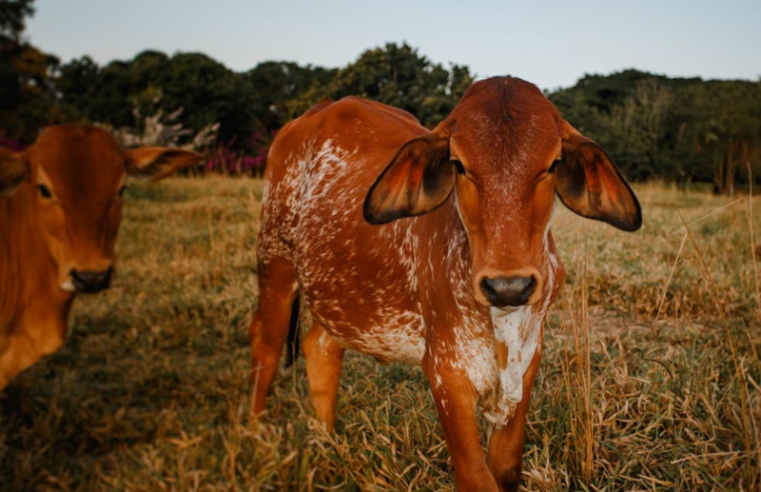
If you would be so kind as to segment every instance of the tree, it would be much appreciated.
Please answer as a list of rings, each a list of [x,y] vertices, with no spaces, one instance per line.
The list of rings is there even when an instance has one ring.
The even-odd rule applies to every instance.
[[[705,147],[711,158],[714,183],[718,192],[729,195],[734,194],[735,186],[738,170],[744,170],[746,162],[757,168],[761,154],[761,83],[734,81],[722,82],[712,81],[705,84],[709,97],[704,100],[708,107],[706,113],[711,114],[703,131],[703,138],[706,143]]]
[[[336,99],[350,95],[357,95],[403,109],[413,114],[426,126],[433,126],[442,120],[449,114],[473,80],[466,66],[452,65],[450,71],[438,64],[434,64],[405,43],[400,46],[392,42],[383,47],[365,51],[355,62],[340,70],[328,86],[314,86],[301,99],[294,101],[291,106],[291,116],[298,116],[318,101],[327,98]]]
[[[220,123],[219,135],[222,140],[227,141],[252,134],[255,129],[253,110],[256,101],[253,88],[243,75],[235,73],[206,55],[194,53],[173,55],[161,75],[155,79],[155,84],[163,93],[162,106],[168,112],[180,107],[184,108],[184,125],[195,131],[199,131],[208,125],[216,122]]]
[[[292,101],[299,99],[310,90],[316,90],[329,84],[339,70],[310,66],[301,66],[292,62],[265,61],[261,63],[244,75],[250,81],[253,87],[256,101],[254,111],[258,127],[271,131],[281,128],[289,119],[289,106]]]
[[[72,61],[61,68],[59,85],[62,101],[75,108],[80,118],[109,124],[115,127],[136,127],[139,131],[146,120],[142,116],[155,114],[159,109],[169,114],[183,107],[182,124],[193,132],[198,132],[212,124],[219,123],[219,137],[226,141],[235,140],[251,134],[255,129],[254,109],[256,104],[254,90],[245,76],[234,72],[205,55],[196,53],[179,53],[171,57],[156,51],[145,51],[129,61],[114,61],[100,69],[87,58]],[[136,119],[133,110],[136,106],[141,117]]]
[[[33,0],[18,0],[16,1],[0,1],[0,129],[8,134],[15,135],[24,140],[29,141],[34,139],[38,128],[56,119],[55,92],[52,77],[58,65],[58,58],[45,53],[28,43],[21,40],[26,18],[34,13]]]
[[[587,75],[574,86],[548,94],[566,119],[584,133],[605,147],[631,179],[658,177],[670,180],[712,182],[719,193],[733,194],[736,179],[749,179],[743,175],[746,161],[757,169],[761,166],[761,82],[731,81],[704,81],[698,78],[670,78],[631,70],[605,76]]]
[[[35,11],[33,4],[35,0],[0,0],[0,37],[4,37],[19,42],[20,36],[25,28],[25,20],[33,15]]]
[[[668,114],[673,97],[669,88],[657,78],[647,78],[637,82],[633,93],[625,98],[619,103],[611,106],[608,114],[601,114],[599,120],[606,134],[600,141],[603,146],[616,156],[618,164],[627,171],[627,175],[633,179],[645,179],[655,176],[674,177],[674,171],[663,156],[664,147],[668,145],[665,139],[665,127],[664,122]]]
[[[78,59],[74,59],[60,67],[58,77],[56,84],[60,97],[60,103],[65,113],[76,117],[80,117],[85,114],[90,103],[90,91],[97,81],[100,74],[100,67],[89,56],[85,56]]]

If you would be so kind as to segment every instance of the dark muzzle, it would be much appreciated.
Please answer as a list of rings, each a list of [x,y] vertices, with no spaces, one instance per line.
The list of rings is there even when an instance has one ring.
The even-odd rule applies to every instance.
[[[71,275],[73,284],[77,292],[82,293],[97,293],[109,287],[113,270],[113,268],[102,271],[80,271],[72,268]]]
[[[509,277],[483,278],[480,284],[480,288],[492,306],[499,307],[513,306],[515,307],[527,304],[535,290],[537,282],[534,276],[526,277],[513,276]]]

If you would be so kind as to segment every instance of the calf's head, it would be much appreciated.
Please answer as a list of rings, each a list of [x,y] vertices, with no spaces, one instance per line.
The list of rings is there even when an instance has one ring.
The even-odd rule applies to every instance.
[[[536,303],[540,299],[544,283],[542,262],[547,248],[547,237],[556,194],[570,210],[584,217],[603,221],[626,231],[636,231],[641,225],[641,210],[636,197],[607,154],[595,143],[582,135],[562,119],[554,105],[532,84],[512,77],[497,77],[474,83],[449,116],[429,134],[412,140],[403,145],[369,191],[364,204],[364,219],[373,224],[381,224],[400,218],[426,214],[444,203],[452,196],[467,234],[471,253],[473,289],[477,300],[483,305],[504,308]]]
[[[158,181],[184,167],[196,164],[200,161],[200,155],[186,150],[149,147],[128,150],[122,149],[108,132],[97,127],[77,125],[61,125],[45,129],[33,145],[24,151],[15,153],[4,151],[0,153],[0,194],[9,195],[15,191],[30,211],[29,219],[33,221],[42,240],[58,268],[58,284],[62,290],[73,292],[97,292],[108,287],[114,268],[115,255],[114,248],[120,222],[127,175],[150,181]]]

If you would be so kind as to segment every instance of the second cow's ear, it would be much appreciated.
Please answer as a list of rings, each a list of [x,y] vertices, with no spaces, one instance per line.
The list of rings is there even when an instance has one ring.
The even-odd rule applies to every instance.
[[[642,218],[640,205],[635,195],[610,158],[601,147],[568,125],[562,140],[562,162],[556,167],[556,191],[562,202],[572,211],[584,217],[603,221],[626,231],[635,231],[641,227]]]
[[[131,176],[142,180],[154,182],[165,178],[184,168],[196,165],[201,162],[202,156],[195,152],[180,149],[157,147],[143,147],[125,151],[127,158],[127,173]]]
[[[455,169],[450,160],[449,140],[434,132],[428,135],[410,140],[402,146],[390,163],[377,179],[366,196],[363,211],[365,220],[371,224],[383,224],[399,218],[421,215],[431,211],[443,204],[452,192],[455,181]]]
[[[29,175],[29,166],[22,154],[11,151],[4,148],[0,148],[0,197],[5,196],[10,196],[17,189],[20,184],[26,180]]]

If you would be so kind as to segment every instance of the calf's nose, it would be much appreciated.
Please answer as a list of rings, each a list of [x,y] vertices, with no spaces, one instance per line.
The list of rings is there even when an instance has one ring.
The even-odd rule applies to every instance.
[[[537,286],[536,278],[533,275],[528,277],[518,276],[489,278],[485,276],[480,283],[481,290],[491,305],[496,307],[517,306],[521,306],[528,303]]]
[[[71,275],[72,281],[77,292],[86,293],[94,293],[99,292],[109,287],[112,274],[114,268],[108,268],[107,270],[99,271],[94,271],[71,269]]]

